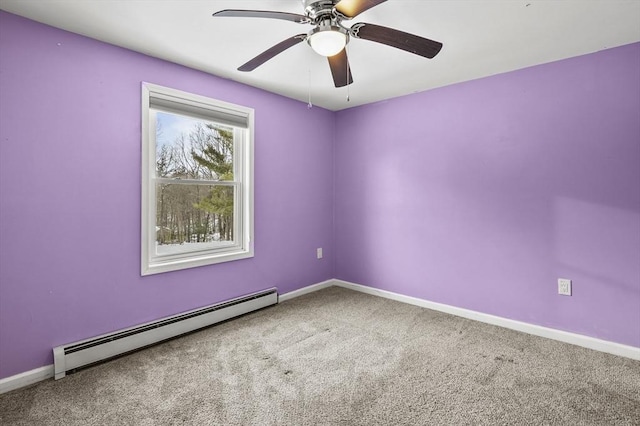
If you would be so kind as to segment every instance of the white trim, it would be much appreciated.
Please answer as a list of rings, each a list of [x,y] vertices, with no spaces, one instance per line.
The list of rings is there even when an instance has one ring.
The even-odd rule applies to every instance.
[[[317,291],[336,285],[335,280],[331,279],[326,281],[315,284],[283,294],[279,295],[279,303],[301,296],[309,293]]]
[[[141,276],[173,271],[254,257],[254,172],[254,109],[149,83],[142,82],[141,93],[142,140],[141,171]],[[196,112],[194,116],[220,123],[225,126],[234,126],[234,181],[222,183],[222,186],[235,186],[234,218],[234,230],[235,244],[173,255],[155,256],[156,191],[155,160],[156,152],[154,103],[160,99],[169,101],[185,115],[192,115],[192,107],[203,113]],[[206,185],[219,185],[218,181],[202,180],[197,184]],[[193,184],[188,180],[179,180],[180,184]],[[180,110],[183,105],[185,110]]]
[[[540,326],[504,318],[412,297],[336,279],[331,279],[279,295],[278,303],[333,286],[345,288],[356,291],[442,312],[473,320],[490,324],[583,347],[640,361],[640,348],[620,344],[591,337]],[[54,368],[52,364],[12,376],[0,380],[0,394],[24,387],[54,377]]]
[[[0,394],[6,393],[17,389],[25,387],[38,382],[50,379],[54,377],[54,366],[51,364],[5,378],[0,379]]]
[[[333,280],[335,286],[341,287],[361,292],[446,313],[473,320],[563,342],[602,352],[608,353],[640,361],[640,348],[603,340],[587,336],[532,324],[505,318],[457,307],[399,294],[341,280]]]

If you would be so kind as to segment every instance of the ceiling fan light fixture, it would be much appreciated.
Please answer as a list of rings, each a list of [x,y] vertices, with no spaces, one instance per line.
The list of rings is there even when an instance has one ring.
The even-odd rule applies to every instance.
[[[325,26],[320,26],[312,30],[309,34],[307,39],[309,44],[317,54],[327,57],[333,56],[341,52],[347,44],[348,40],[347,35],[345,30],[335,25],[329,25]]]

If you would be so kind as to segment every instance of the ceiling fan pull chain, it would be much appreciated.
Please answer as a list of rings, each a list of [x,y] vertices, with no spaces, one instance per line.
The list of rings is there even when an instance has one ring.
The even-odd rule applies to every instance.
[[[308,74],[308,103],[307,108],[310,109],[314,106],[313,105],[311,101],[311,70],[309,67]]]
[[[347,89],[347,96],[346,101],[350,103],[350,93],[349,74],[350,68],[349,70],[348,51],[348,45],[345,45],[345,53],[347,57],[347,60],[345,61],[346,65],[346,79],[347,85],[346,83]]]

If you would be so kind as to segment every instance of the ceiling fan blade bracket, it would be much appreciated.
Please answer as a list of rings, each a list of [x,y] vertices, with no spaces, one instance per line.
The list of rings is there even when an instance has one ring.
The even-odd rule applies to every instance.
[[[350,17],[343,14],[336,9],[334,8],[332,11],[332,13],[337,22],[339,22],[343,20],[349,20],[354,18],[352,17]]]
[[[358,23],[351,26],[349,31],[350,35],[354,37],[359,39],[359,30],[365,26],[367,24],[362,23]]]

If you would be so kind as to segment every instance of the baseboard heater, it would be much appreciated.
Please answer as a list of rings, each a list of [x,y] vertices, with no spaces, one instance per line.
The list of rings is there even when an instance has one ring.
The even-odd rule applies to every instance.
[[[278,303],[278,294],[277,289],[273,288],[267,290],[187,312],[148,323],[65,345],[53,348],[55,379],[64,378],[67,372],[118,356],[166,340]]]

